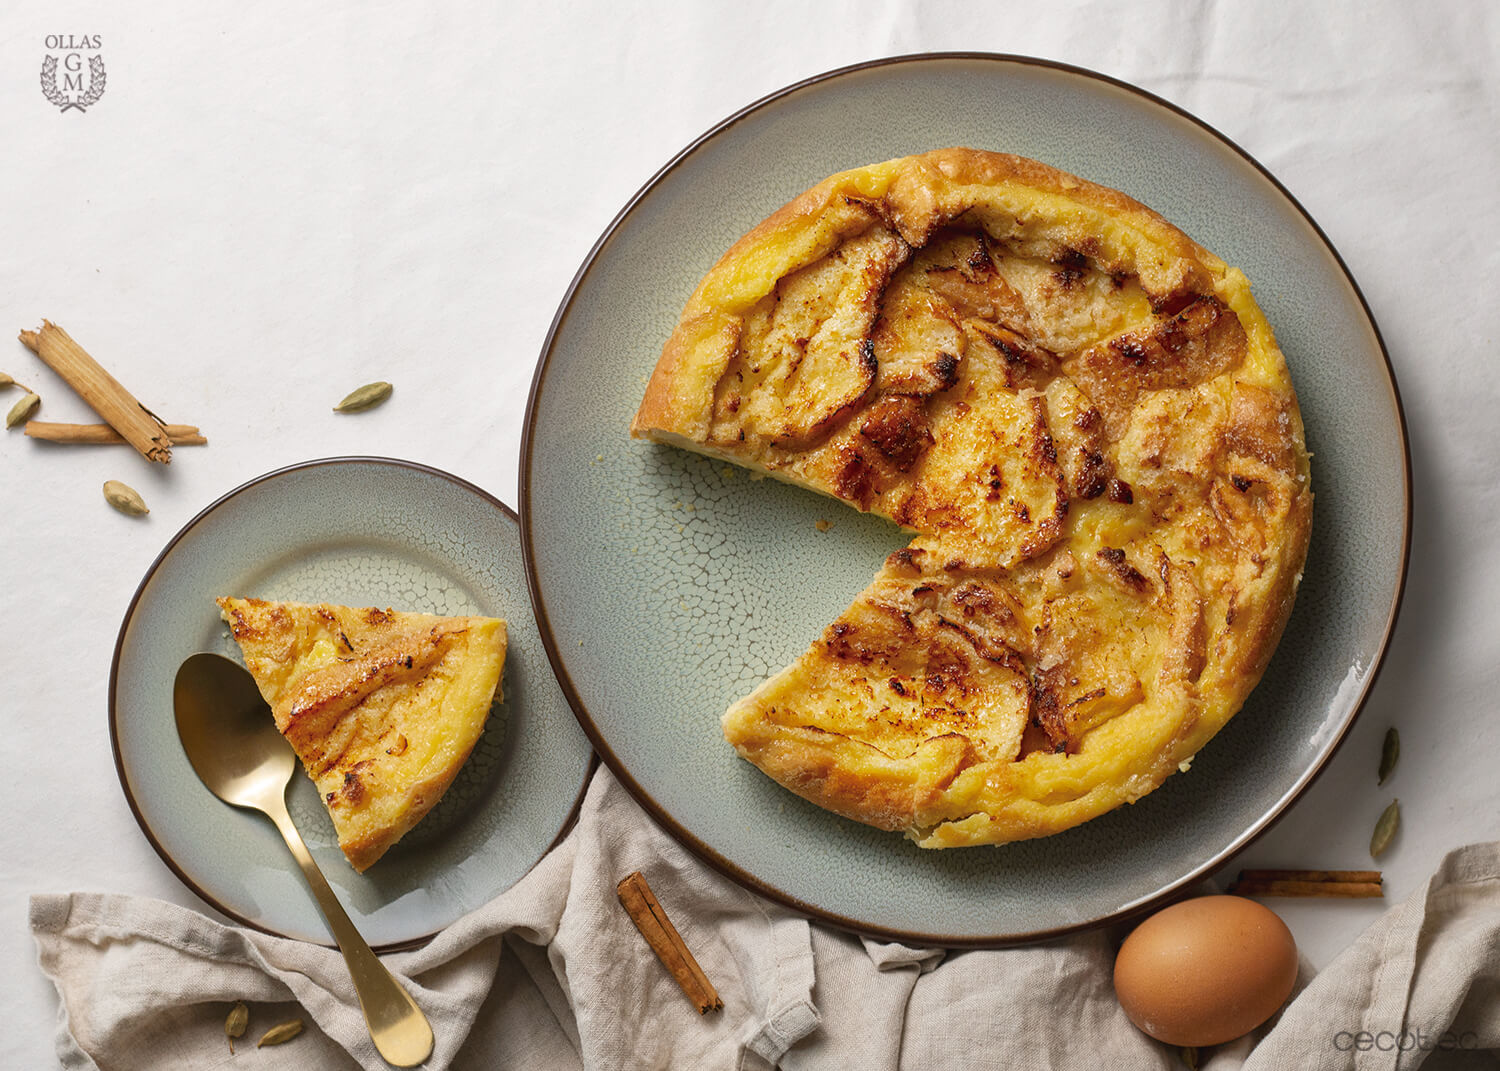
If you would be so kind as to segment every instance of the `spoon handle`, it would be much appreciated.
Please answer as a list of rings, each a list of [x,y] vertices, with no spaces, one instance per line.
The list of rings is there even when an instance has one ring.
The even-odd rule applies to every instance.
[[[429,1023],[410,995],[380,961],[350,919],[321,872],[291,818],[283,800],[278,799],[264,809],[282,834],[316,899],[347,965],[375,1046],[385,1060],[398,1067],[412,1067],[426,1060],[432,1050],[433,1036]]]

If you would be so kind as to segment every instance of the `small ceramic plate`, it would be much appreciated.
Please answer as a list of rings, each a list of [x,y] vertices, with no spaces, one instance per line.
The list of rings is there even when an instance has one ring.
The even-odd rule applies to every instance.
[[[1014,57],[964,54],[909,57],[847,69],[793,86],[728,119],[671,161],[629,204],[597,244],[559,310],[533,385],[522,457],[523,536],[537,617],[561,682],[601,755],[643,804],[693,851],[748,886],[843,927],[922,943],[987,944],[1036,939],[1138,912],[1209,872],[1261,831],[1304,789],[1343,738],[1376,674],[1396,612],[1405,573],[1410,500],[1404,424],[1387,357],[1359,291],[1317,226],[1271,175],[1223,137],[1157,97],[1088,72]],[[799,655],[871,580],[887,553],[908,541],[894,526],[827,499],[686,452],[630,440],[627,431],[649,375],[690,291],[727,247],[770,212],[834,171],[953,144],[1022,154],[1122,190],[1156,209],[1247,275],[1284,348],[1305,414],[1316,498],[1313,541],[1294,616],[1269,671],[1241,713],[1197,757],[1192,768],[1141,801],[1053,838],[1004,846],[932,852],[817,809],[779,787],[737,756],[719,735],[722,710]]]
[[[220,803],[196,777],[177,738],[171,698],[179,663],[195,652],[212,650],[243,661],[213,601],[222,594],[504,618],[509,629],[502,694],[471,757],[439,805],[363,876],[346,863],[314,784],[298,770],[287,798],[295,822],[354,923],[374,947],[414,945],[511,886],[548,850],[573,817],[591,767],[592,753],[552,674],[526,598],[516,516],[498,500],[453,476],[411,463],[379,458],[341,458],[310,462],[270,473],[231,491],[190,521],[152,564],[126,614],[117,642],[110,691],[111,732],[120,780],[141,828],[167,864],[199,896],[231,918],[272,933],[328,944],[328,930],[291,856],[268,818]]]

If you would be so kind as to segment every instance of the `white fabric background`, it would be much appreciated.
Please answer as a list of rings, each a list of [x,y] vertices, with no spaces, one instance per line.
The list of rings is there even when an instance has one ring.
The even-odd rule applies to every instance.
[[[213,444],[179,450],[171,469],[149,468],[126,449],[49,448],[10,433],[0,437],[0,500],[7,510],[0,549],[0,763],[0,857],[0,999],[17,1023],[0,1038],[0,1064],[50,1067],[53,999],[25,922],[29,893],[83,889],[144,894],[199,908],[141,838],[118,787],[105,726],[107,671],[119,619],[144,569],[183,522],[224,490],[274,467],[311,457],[366,452],[406,457],[456,472],[514,503],[520,425],[531,371],[556,304],[599,231],[657,168],[710,125],[781,85],[846,63],[920,50],[969,49],[1030,54],[1093,68],[1156,92],[1212,124],[1269,167],[1323,227],[1361,285],[1391,350],[1410,426],[1416,497],[1411,573],[1401,622],[1383,674],[1359,724],[1316,786],[1235,864],[1359,865],[1374,818],[1388,797],[1371,775],[1386,726],[1401,727],[1403,831],[1383,864],[1392,901],[1418,888],[1450,847],[1496,836],[1500,577],[1491,563],[1500,508],[1495,430],[1496,268],[1500,8],[1461,0],[1422,3],[1035,2],[635,5],[152,3],[8,1],[0,11],[0,366],[40,390],[47,420],[91,420],[89,412],[9,334],[56,318],[167,419],[200,423]],[[105,98],[86,114],[61,114],[39,95],[37,75],[48,33],[100,34],[110,76]],[[1380,913],[1380,904],[1278,904],[1313,963],[1326,963]],[[331,418],[327,406],[353,386],[380,377],[397,383],[396,399],[357,420]],[[153,508],[142,522],[113,514],[98,493],[110,477],[138,486]]]

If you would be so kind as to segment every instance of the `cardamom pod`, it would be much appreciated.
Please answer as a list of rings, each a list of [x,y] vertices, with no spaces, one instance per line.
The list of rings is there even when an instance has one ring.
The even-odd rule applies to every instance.
[[[1179,1049],[1179,1054],[1185,1067],[1192,1071],[1199,1071],[1200,1065],[1200,1054],[1197,1047],[1184,1046]]]
[[[28,392],[10,408],[6,418],[6,426],[9,430],[24,422],[33,414],[40,404],[40,397],[34,392]]]
[[[373,408],[381,404],[391,396],[394,387],[389,382],[377,381],[360,387],[348,394],[334,409],[339,412],[357,412]]]
[[[1371,840],[1370,851],[1372,858],[1378,858],[1388,847],[1395,835],[1399,826],[1400,816],[1398,799],[1394,799],[1382,813],[1376,824]]]
[[[230,1051],[234,1052],[234,1039],[241,1037],[248,1026],[249,1010],[247,1005],[242,1001],[236,1003],[226,1018],[224,1029],[226,1035],[229,1039]]]
[[[121,513],[132,516],[141,516],[150,512],[139,492],[119,481],[111,480],[103,484],[103,493],[106,500],[111,506]]]
[[[299,1018],[281,1023],[269,1029],[261,1038],[257,1044],[257,1048],[269,1045],[278,1045],[290,1040],[302,1032],[304,1022]]]
[[[7,389],[15,385],[15,381],[13,377],[7,373],[0,372],[0,389]]]
[[[1400,748],[1399,735],[1396,729],[1392,727],[1387,732],[1384,739],[1378,773],[1378,784],[1383,784],[1395,768],[1399,759]]]

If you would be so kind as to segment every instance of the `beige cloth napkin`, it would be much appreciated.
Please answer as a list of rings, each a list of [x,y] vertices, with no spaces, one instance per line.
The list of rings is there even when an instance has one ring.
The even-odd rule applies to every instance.
[[[570,836],[510,891],[456,923],[421,950],[386,957],[431,1019],[438,1042],[427,1068],[756,1069],[895,1071],[899,1068],[1095,1068],[1107,1057],[1110,1071],[1181,1068],[1179,1055],[1136,1031],[1117,1008],[1110,982],[1114,934],[1099,931],[1029,948],[948,953],[862,939],[814,925],[747,892],[700,863],[657,828],[604,768],[599,770]],[[291,1043],[253,1053],[255,1068],[385,1068],[368,1038],[340,956],[329,950],[226,926],[179,906],[139,898],[78,893],[34,896],[30,915],[41,965],[60,993],[56,1045],[64,1068],[121,1071],[248,1067],[244,1052],[271,1024],[301,1016],[308,1029]],[[1389,912],[1295,998],[1266,1036],[1203,1054],[1207,1068],[1405,1069],[1433,1054],[1432,1066],[1493,1066],[1500,1045],[1500,843],[1452,852],[1425,887]],[[640,868],[725,1001],[724,1010],[700,1017],[647,948],[614,897],[617,878]],[[251,1024],[233,1058],[221,1027],[231,1003],[241,998],[252,1006]]]

